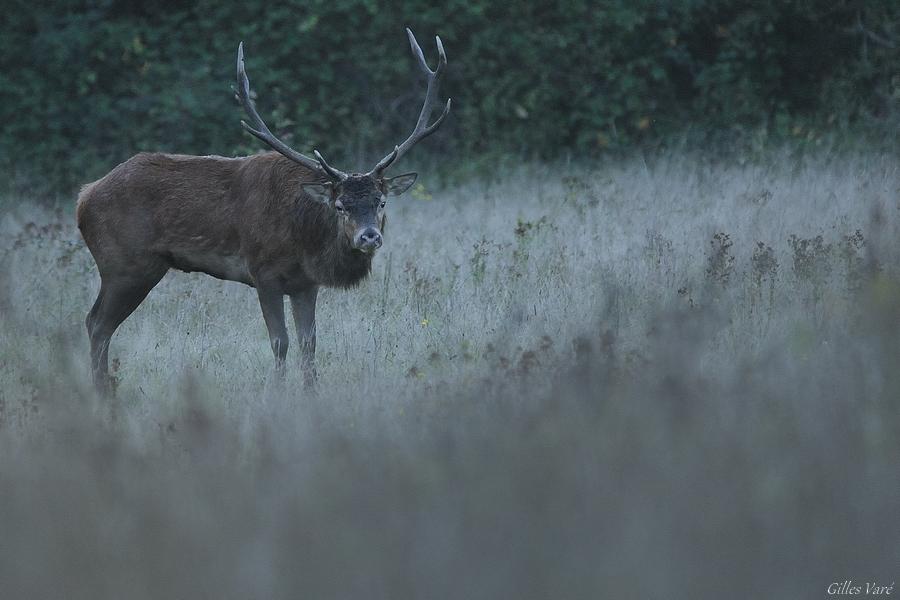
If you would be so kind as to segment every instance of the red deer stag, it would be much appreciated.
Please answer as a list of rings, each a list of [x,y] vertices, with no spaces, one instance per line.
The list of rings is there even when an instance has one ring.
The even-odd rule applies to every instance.
[[[440,62],[432,72],[411,30],[406,29],[411,49],[428,82],[419,118],[410,136],[366,173],[346,173],[330,166],[317,150],[314,160],[290,148],[273,134],[256,111],[245,70],[242,44],[238,46],[236,95],[250,119],[241,126],[277,151],[237,158],[140,153],[120,165],[99,180],[82,187],[76,210],[77,225],[97,264],[101,279],[99,294],[86,319],[94,383],[101,392],[109,391],[108,347],[115,330],[132,313],[169,269],[203,272],[221,279],[241,282],[256,289],[279,373],[283,371],[288,345],[283,296],[289,296],[300,345],[304,383],[315,383],[315,308],[319,287],[350,288],[360,283],[370,272],[373,256],[383,242],[386,196],[402,194],[416,181],[417,173],[385,178],[385,171],[418,142],[438,130],[450,109],[449,98],[436,122],[427,124],[437,103],[438,86],[447,63],[440,37],[436,39]]]

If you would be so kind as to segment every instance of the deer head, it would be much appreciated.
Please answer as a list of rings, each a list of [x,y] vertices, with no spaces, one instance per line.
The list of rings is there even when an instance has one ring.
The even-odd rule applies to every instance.
[[[249,132],[289,159],[298,163],[317,173],[322,182],[301,184],[308,196],[329,206],[336,212],[342,225],[340,229],[347,237],[353,250],[370,254],[382,246],[387,196],[401,194],[410,188],[417,178],[416,172],[386,178],[385,171],[417,143],[437,130],[449,112],[452,101],[448,99],[440,116],[429,126],[428,121],[437,104],[438,87],[447,63],[446,55],[440,37],[435,37],[440,61],[433,72],[427,64],[424,55],[411,30],[406,28],[412,52],[427,81],[425,98],[416,125],[407,139],[397,146],[366,173],[347,173],[329,165],[318,150],[314,150],[315,160],[294,150],[273,135],[259,115],[251,98],[249,83],[244,64],[242,43],[238,47],[236,97],[241,103],[251,122],[241,121],[242,126]]]

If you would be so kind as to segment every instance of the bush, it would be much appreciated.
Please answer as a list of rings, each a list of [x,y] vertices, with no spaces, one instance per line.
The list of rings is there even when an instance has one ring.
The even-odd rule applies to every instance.
[[[546,158],[663,141],[688,129],[705,142],[714,131],[725,141],[746,144],[775,135],[817,142],[827,132],[874,123],[880,130],[897,123],[900,5],[889,1],[822,3],[806,0],[753,2],[746,0],[644,2],[566,0],[554,3],[403,0],[388,7],[366,0],[219,3],[205,0],[190,3],[51,0],[6,11],[0,43],[0,115],[5,126],[0,141],[0,163],[11,174],[6,185],[43,183],[51,189],[69,191],[140,150],[229,154],[255,152],[261,145],[239,129],[240,112],[230,93],[237,41],[245,41],[248,70],[263,114],[272,128],[300,150],[318,148],[346,168],[364,168],[409,132],[422,100],[402,31],[407,24],[415,31],[432,62],[436,60],[432,34],[442,35],[451,63],[442,92],[454,98],[454,110],[442,133],[417,149],[417,157],[508,153]]]

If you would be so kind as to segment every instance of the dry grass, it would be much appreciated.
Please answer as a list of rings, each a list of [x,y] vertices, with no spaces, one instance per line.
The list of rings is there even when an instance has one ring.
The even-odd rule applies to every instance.
[[[70,205],[54,212],[11,198],[0,221],[0,448],[0,530],[0,580],[14,597],[129,598],[190,597],[686,597],[819,596],[833,580],[873,578],[888,585],[896,577],[900,382],[900,285],[898,281],[900,170],[894,156],[798,157],[785,154],[763,165],[723,165],[690,156],[565,169],[534,165],[496,181],[436,190],[421,188],[389,207],[391,223],[372,278],[356,292],[323,292],[318,316],[320,392],[304,395],[295,367],[283,383],[272,376],[270,351],[252,289],[197,275],[170,274],[112,340],[120,394],[113,404],[91,394],[83,319],[99,283],[73,225]]]

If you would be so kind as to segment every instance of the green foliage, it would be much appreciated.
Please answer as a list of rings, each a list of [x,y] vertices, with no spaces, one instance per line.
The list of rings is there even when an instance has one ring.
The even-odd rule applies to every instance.
[[[808,0],[681,0],[671,3],[567,0],[550,3],[451,0],[445,3],[405,0],[383,4],[367,0],[247,2],[149,2],[47,0],[39,5],[12,0],[0,26],[0,165],[10,174],[5,185],[44,183],[50,189],[69,189],[102,173],[139,150],[226,155],[255,152],[261,146],[237,126],[241,115],[231,93],[237,42],[244,40],[248,70],[261,112],[275,131],[301,151],[317,147],[345,169],[363,168],[409,132],[422,99],[402,29],[410,25],[433,63],[436,58],[431,36],[440,33],[451,61],[442,93],[455,99],[453,113],[440,134],[417,148],[416,157],[512,154],[548,158],[571,152],[593,153],[634,144],[657,143],[689,130],[706,140],[714,130],[747,145],[776,136],[815,142],[827,134],[863,124],[883,130],[896,126],[900,96],[900,4],[889,0],[825,3]]]

